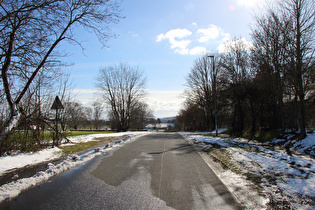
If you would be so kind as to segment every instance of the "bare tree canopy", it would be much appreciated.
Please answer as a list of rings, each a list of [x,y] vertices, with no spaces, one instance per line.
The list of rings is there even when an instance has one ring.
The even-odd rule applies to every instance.
[[[298,138],[306,138],[306,128],[314,128],[314,106],[310,97],[306,97],[315,81],[314,73],[315,65],[315,2],[311,0],[276,0],[264,8],[264,13],[256,17],[256,25],[252,30],[252,44],[248,44],[245,39],[239,38],[225,44],[225,51],[216,56],[217,60],[216,68],[218,72],[217,88],[218,98],[218,108],[221,112],[219,117],[221,125],[229,127],[230,134],[252,138],[261,131],[269,131],[285,133],[287,130],[296,131]],[[181,122],[181,127],[191,130],[195,128],[202,129],[209,128],[201,125],[208,121],[199,119],[207,119],[207,107],[210,111],[215,97],[212,97],[214,91],[211,68],[207,67],[205,58],[201,57],[194,65],[186,81],[189,88],[186,95],[188,102],[184,110],[180,112],[178,118]]]
[[[269,80],[267,84],[271,85],[276,91],[274,95],[280,108],[279,109],[282,130],[285,129],[283,100],[290,97],[291,93],[294,95],[297,106],[295,110],[297,117],[298,125],[301,131],[301,138],[306,137],[306,123],[305,98],[307,87],[312,82],[312,72],[314,67],[315,27],[315,2],[311,0],[284,0],[272,7],[268,7],[264,15],[256,18],[257,25],[252,34],[255,47],[253,54],[252,59],[260,75],[269,75]]]
[[[190,73],[186,79],[186,83],[190,90],[191,91],[186,91],[186,95],[188,100],[186,101],[189,105],[193,104],[197,104],[200,108],[204,110],[206,119],[205,118],[206,125],[204,126],[208,129],[214,128],[214,123],[212,123],[213,119],[212,114],[211,114],[214,109],[215,84],[215,81],[218,75],[218,68],[213,68],[213,60],[210,64],[210,59],[207,55],[203,55],[203,56],[195,61]]]
[[[145,95],[145,91],[144,90],[146,79],[144,76],[142,71],[140,71],[138,67],[134,67],[127,65],[129,64],[121,63],[115,66],[110,66],[100,69],[99,74],[97,78],[97,85],[100,89],[104,91],[103,95],[103,99],[105,103],[109,106],[110,111],[109,115],[112,120],[117,128],[118,131],[127,131],[130,127],[130,121],[133,113],[139,106],[139,104]]]
[[[79,44],[79,41],[75,39],[73,32],[74,27],[82,27],[91,32],[94,32],[103,44],[112,36],[109,30],[110,23],[117,23],[121,17],[120,12],[120,2],[115,0],[30,0],[3,0],[0,6],[0,38],[1,42],[0,53],[1,82],[5,97],[11,113],[7,122],[0,135],[0,141],[16,126],[20,117],[19,104],[21,100],[29,88],[36,76],[41,71],[47,71],[61,64],[56,58],[61,55],[56,51],[56,47],[64,40]]]
[[[287,17],[292,19],[293,31],[292,35],[294,48],[292,56],[294,59],[294,69],[293,74],[296,78],[295,82],[295,86],[297,90],[297,94],[299,98],[300,123],[301,134],[301,138],[306,138],[306,124],[305,101],[305,90],[308,82],[306,78],[307,72],[310,71],[311,65],[314,65],[314,61],[315,43],[315,2],[312,0],[287,0],[282,3],[281,4],[280,8],[284,9],[284,15]]]

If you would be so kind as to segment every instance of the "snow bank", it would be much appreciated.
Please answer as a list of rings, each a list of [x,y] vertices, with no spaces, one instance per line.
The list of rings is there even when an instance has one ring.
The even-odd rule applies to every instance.
[[[103,154],[114,148],[120,147],[125,143],[135,139],[143,135],[148,134],[145,132],[123,132],[125,133],[96,134],[85,136],[72,137],[70,141],[77,142],[85,142],[89,140],[94,140],[95,137],[126,136],[114,142],[109,143],[104,146],[88,152],[79,156],[75,154],[73,155],[69,155],[65,160],[60,163],[56,165],[48,163],[46,171],[41,171],[32,177],[20,179],[0,186],[0,202],[17,196],[21,191],[29,188],[49,179],[49,178],[88,161],[99,155]],[[30,165],[53,159],[60,157],[60,149],[56,148],[48,149],[34,153],[23,154],[19,154],[12,156],[6,156],[0,158],[0,165],[3,172],[7,170],[28,165]]]
[[[13,155],[0,157],[0,175],[4,174],[7,171],[18,168],[22,168],[28,165],[34,165],[43,162],[47,161],[60,157],[60,151],[62,150],[56,147],[55,148],[51,148],[42,150],[34,153],[20,153]]]
[[[180,134],[189,141],[194,142],[206,148],[209,144],[215,145],[219,145],[224,148],[228,149],[230,156],[240,167],[239,169],[245,174],[250,173],[255,175],[261,177],[263,181],[261,185],[264,189],[266,193],[272,193],[271,191],[276,187],[280,189],[284,195],[291,198],[296,207],[300,209],[304,202],[297,203],[296,201],[315,197],[315,163],[313,159],[290,156],[286,154],[271,150],[265,148],[254,144],[250,144],[231,139],[224,138],[203,136],[192,133],[182,133]],[[315,142],[315,134],[308,136],[305,140],[295,142],[295,147],[304,151],[305,149],[314,148]],[[272,183],[268,181],[268,179],[276,181]]]
[[[68,138],[71,142],[76,143],[82,143],[91,141],[95,141],[98,140],[94,138],[111,137],[119,137],[127,135],[132,135],[136,132],[120,132],[121,133],[104,133],[96,134],[86,135],[76,136]],[[145,133],[143,132],[137,132],[138,133]],[[69,145],[68,143],[67,145]]]
[[[293,145],[294,149],[302,153],[306,152],[313,156],[315,156],[315,134],[308,134],[306,138],[301,140],[297,140],[293,142]]]

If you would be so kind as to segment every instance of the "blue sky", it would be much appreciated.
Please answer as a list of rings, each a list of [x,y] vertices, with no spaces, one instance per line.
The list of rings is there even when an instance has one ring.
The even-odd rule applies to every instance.
[[[76,38],[83,43],[85,51],[74,45],[63,45],[69,54],[65,61],[73,64],[69,69],[71,73],[71,79],[74,87],[72,91],[76,95],[76,99],[84,105],[89,105],[95,98],[95,79],[100,68],[110,65],[114,65],[120,62],[126,62],[131,65],[137,66],[144,71],[147,78],[147,86],[148,93],[146,101],[154,112],[155,117],[163,117],[176,116],[184,99],[180,97],[185,88],[185,79],[193,65],[194,61],[204,53],[219,52],[223,45],[235,37],[242,37],[250,42],[250,26],[254,24],[253,14],[259,4],[257,0],[139,0],[123,0],[122,5],[122,14],[126,17],[117,24],[111,26],[112,31],[119,36],[115,39],[110,39],[107,48],[102,47],[95,36],[82,30],[76,30]]]

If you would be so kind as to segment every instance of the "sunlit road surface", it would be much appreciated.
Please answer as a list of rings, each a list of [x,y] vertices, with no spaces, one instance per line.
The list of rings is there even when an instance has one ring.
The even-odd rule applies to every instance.
[[[137,140],[127,144],[105,157],[100,157],[81,166],[55,177],[50,181],[25,192],[10,202],[1,203],[0,209],[138,209],[221,209],[242,209],[227,189],[195,150],[179,134],[173,133],[153,133],[141,137]]]

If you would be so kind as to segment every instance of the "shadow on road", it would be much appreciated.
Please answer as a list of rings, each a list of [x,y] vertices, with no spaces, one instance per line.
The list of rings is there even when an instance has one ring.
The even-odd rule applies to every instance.
[[[193,152],[195,150],[188,144],[180,144],[179,146],[174,148],[159,152],[152,152],[146,153],[152,155],[162,154],[168,152],[175,151],[179,151],[183,153],[184,154],[188,154]]]

